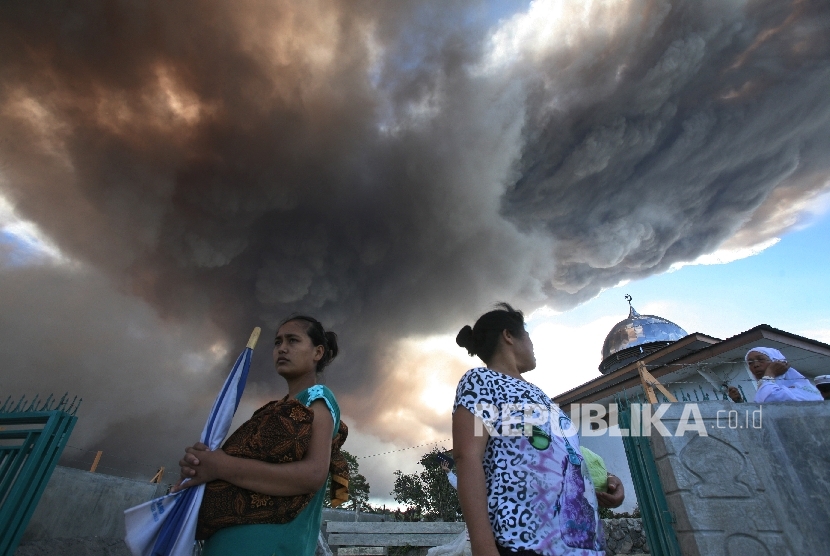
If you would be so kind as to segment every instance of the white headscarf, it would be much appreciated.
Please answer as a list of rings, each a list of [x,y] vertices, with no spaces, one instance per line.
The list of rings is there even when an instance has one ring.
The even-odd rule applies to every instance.
[[[753,382],[756,392],[760,384],[760,380],[751,372],[749,361],[749,354],[755,352],[763,354],[770,358],[771,361],[786,361],[786,357],[777,349],[765,347],[756,347],[750,349],[745,355],[745,367],[748,375]]]
[[[787,396],[788,400],[777,396],[768,397],[769,393],[760,391],[756,392],[755,401],[760,403],[768,399],[771,401],[809,401],[821,399],[820,394],[810,381],[792,367],[789,367],[787,371],[782,375],[774,379],[777,384],[785,388],[799,390],[803,392],[791,392],[791,396]],[[745,363],[748,371],[749,369],[749,354],[753,352],[764,354],[772,361],[787,361],[786,357],[777,349],[765,347],[753,347],[745,354]],[[754,377],[750,370],[750,375]],[[758,385],[762,381],[757,381]]]
[[[786,357],[778,350],[773,348],[763,347],[754,347],[747,352],[745,356],[745,362],[748,369],[749,367],[748,358],[749,360],[749,354],[753,352],[760,353],[765,355],[772,361],[786,361]]]

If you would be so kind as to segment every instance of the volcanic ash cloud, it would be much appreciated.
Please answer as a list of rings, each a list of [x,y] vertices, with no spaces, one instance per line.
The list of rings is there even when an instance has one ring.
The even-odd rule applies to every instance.
[[[828,188],[828,125],[830,121],[830,10],[825,2],[635,2],[534,2],[523,12],[496,21],[475,2],[438,10],[428,3],[294,2],[209,2],[118,6],[90,3],[78,7],[6,3],[0,12],[0,188],[20,216],[35,223],[69,259],[90,270],[115,295],[142,301],[164,324],[212,332],[209,339],[193,339],[194,351],[239,344],[255,323],[270,326],[292,311],[312,312],[341,335],[344,351],[325,380],[348,401],[345,412],[384,441],[417,442],[400,427],[379,422],[392,400],[415,411],[421,402],[386,392],[425,380],[417,371],[387,376],[389,349],[401,340],[450,333],[502,298],[529,311],[543,303],[566,309],[623,280],[644,277],[713,251],[731,239],[735,248],[762,244],[797,222],[799,211]],[[34,266],[27,320],[45,322],[67,308],[45,302],[54,271]],[[59,366],[73,376],[101,377],[105,369],[85,363],[81,354],[50,350],[31,375],[45,377]],[[146,415],[163,397],[161,384],[129,372],[136,416]],[[96,292],[79,284],[68,287],[85,322],[95,323]],[[103,409],[95,414],[96,427],[149,436],[148,427],[123,425]],[[114,341],[152,352],[168,344],[152,334],[139,341],[126,334]],[[267,349],[259,349],[252,382],[273,382]],[[106,398],[105,380],[80,381],[85,399]],[[22,346],[10,345],[3,362],[27,358]],[[187,376],[178,363],[162,375]],[[123,320],[138,319],[123,305]],[[0,284],[5,294],[17,278]]]

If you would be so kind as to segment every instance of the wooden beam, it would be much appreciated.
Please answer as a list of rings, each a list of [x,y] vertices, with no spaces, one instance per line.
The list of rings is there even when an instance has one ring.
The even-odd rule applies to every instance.
[[[654,388],[657,388],[670,402],[677,402],[676,397],[667,390],[646,368],[645,364],[642,360],[637,362],[637,365],[643,389],[649,402],[656,405],[658,401],[654,392]]]
[[[160,483],[164,475],[165,470],[165,466],[161,466],[155,475],[151,480],[150,482],[156,484]]]
[[[102,456],[103,451],[98,451],[90,469],[91,474],[92,473],[96,472],[96,470]]]

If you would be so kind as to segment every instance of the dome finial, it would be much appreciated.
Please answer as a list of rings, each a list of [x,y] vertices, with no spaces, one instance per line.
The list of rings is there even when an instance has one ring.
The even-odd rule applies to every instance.
[[[610,331],[606,337],[602,347],[602,355],[603,359],[599,367],[600,372],[607,375],[639,359],[657,351],[686,336],[686,332],[676,324],[661,317],[653,315],[640,315],[634,308],[632,304],[633,299],[631,295],[625,294],[624,298],[629,303],[630,309],[629,316],[615,325]]]
[[[628,294],[627,293],[624,297],[629,304],[630,307],[629,318],[641,317],[633,307],[632,303],[633,297]]]

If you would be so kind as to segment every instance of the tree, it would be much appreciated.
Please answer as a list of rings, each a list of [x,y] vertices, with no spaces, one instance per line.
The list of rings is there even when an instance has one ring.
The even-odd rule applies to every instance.
[[[425,468],[422,472],[410,474],[404,474],[399,470],[395,471],[395,478],[394,489],[391,494],[397,502],[406,505],[407,509],[404,513],[404,519],[410,520],[441,521],[459,521],[459,504],[456,490],[450,485],[446,475],[441,468],[436,455],[446,451],[437,447],[421,457],[418,463]]]
[[[370,490],[370,486],[365,477],[359,473],[359,464],[356,457],[341,448],[341,452],[348,463],[350,475],[349,482],[349,500],[345,503],[338,507],[338,509],[354,510],[356,505],[359,511],[366,511],[370,509],[368,501]],[[324,507],[331,507],[331,501],[327,495],[324,500]],[[329,477],[326,487],[326,492],[329,492],[331,479]]]
[[[599,517],[603,519],[631,518],[641,518],[641,514],[638,505],[635,505],[635,507],[631,513],[625,512],[617,513],[612,510],[614,509],[599,507]]]

